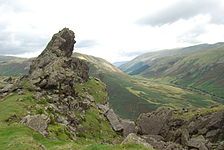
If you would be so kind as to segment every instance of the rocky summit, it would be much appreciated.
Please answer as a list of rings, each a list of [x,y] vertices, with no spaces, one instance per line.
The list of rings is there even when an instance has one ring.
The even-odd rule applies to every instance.
[[[71,95],[76,92],[74,92],[74,84],[77,82],[83,82],[87,81],[88,77],[88,69],[87,65],[83,62],[77,59],[71,57],[73,51],[74,45],[76,41],[74,40],[75,36],[73,31],[69,30],[68,28],[64,28],[64,29],[60,31],[52,37],[51,41],[48,44],[44,51],[32,62],[29,73],[28,78],[30,81],[36,88],[38,90],[44,89],[57,90],[58,93],[66,95]]]
[[[78,92],[74,89],[77,84],[88,82],[86,81],[89,79],[88,72],[88,67],[86,63],[76,58],[71,58],[75,42],[75,33],[67,28],[65,28],[53,35],[52,39],[44,50],[37,58],[32,61],[28,75],[23,77],[18,85],[23,88],[24,84],[28,86],[29,90],[34,94],[34,98],[39,101],[46,101],[50,104],[44,109],[52,110],[55,114],[53,115],[57,122],[61,123],[67,126],[70,131],[74,131],[79,124],[79,120],[74,114],[74,110],[87,110],[91,103],[88,98],[84,99],[80,97]],[[42,118],[43,114],[41,115],[28,116],[24,117],[22,123],[26,124],[33,129],[38,130],[42,135],[47,135],[47,130],[46,124],[50,122],[49,117],[45,115],[48,121],[47,122]],[[44,128],[46,131],[43,131],[43,127],[40,127],[45,123]],[[44,121],[39,121],[42,119]],[[35,126],[40,126],[38,128]],[[88,94],[85,95],[88,96]]]

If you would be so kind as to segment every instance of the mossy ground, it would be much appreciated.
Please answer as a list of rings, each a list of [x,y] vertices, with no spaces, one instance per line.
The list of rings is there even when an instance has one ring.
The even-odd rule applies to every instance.
[[[146,149],[143,146],[134,144],[122,145],[119,144],[122,140],[121,136],[113,131],[108,122],[103,116],[99,110],[93,107],[86,111],[84,120],[80,125],[82,130],[78,130],[76,140],[72,139],[72,135],[71,134],[64,125],[57,123],[53,121],[49,124],[48,129],[49,135],[46,137],[35,131],[20,123],[20,120],[25,116],[29,114],[40,114],[44,113],[50,115],[50,111],[45,109],[45,106],[49,103],[35,100],[32,93],[33,92],[25,91],[23,95],[19,95],[15,93],[4,98],[0,100],[0,150],[24,150],[28,149],[39,150],[45,149],[54,150],[64,150],[68,149],[77,150],[121,150],[125,149],[136,150],[142,150]],[[105,85],[100,81],[92,79],[87,82],[88,83],[77,85],[77,87],[79,90],[79,95],[81,95],[85,92],[89,92],[94,98],[97,103],[104,103],[107,98],[107,94],[105,90]],[[111,144],[113,143],[119,143],[117,144]]]

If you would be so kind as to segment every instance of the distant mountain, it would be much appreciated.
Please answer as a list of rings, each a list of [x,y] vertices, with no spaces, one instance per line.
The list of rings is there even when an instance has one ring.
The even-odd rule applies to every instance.
[[[222,97],[224,97],[224,91],[223,93],[224,83],[224,43],[218,43],[214,44],[204,44],[183,48],[146,53],[137,57],[131,61],[125,64],[120,67],[123,71],[131,75],[139,75],[148,78],[159,78],[164,80],[164,78],[169,79],[169,81],[177,85],[186,87],[190,87]]]
[[[118,62],[114,62],[113,65],[117,67],[119,67],[124,64],[128,62],[129,61],[122,61]]]
[[[21,58],[17,57],[5,56],[0,56],[0,75],[7,76],[13,76],[22,75],[28,73],[29,67],[31,63],[31,61],[32,59]]]

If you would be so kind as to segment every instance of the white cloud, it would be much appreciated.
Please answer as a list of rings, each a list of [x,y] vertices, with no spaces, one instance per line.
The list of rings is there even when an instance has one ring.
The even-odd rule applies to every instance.
[[[75,49],[76,51],[104,58],[112,62],[127,60],[140,53],[161,49],[180,47],[198,43],[211,43],[223,41],[224,29],[224,25],[215,23],[212,15],[208,14],[196,14],[188,18],[181,17],[171,23],[158,26],[145,25],[145,26],[136,24],[136,21],[147,15],[156,14],[169,8],[175,4],[182,2],[179,0],[172,0],[168,1],[162,0],[90,0],[26,0],[9,0],[7,2],[0,0],[0,34],[5,36],[0,38],[0,54],[10,54],[29,57],[37,55],[46,45],[54,33],[65,27],[71,28],[76,34],[77,45]],[[215,0],[218,4],[212,5],[224,8],[220,0]],[[187,2],[195,3],[191,0],[183,0]],[[211,14],[217,14],[214,9]]]

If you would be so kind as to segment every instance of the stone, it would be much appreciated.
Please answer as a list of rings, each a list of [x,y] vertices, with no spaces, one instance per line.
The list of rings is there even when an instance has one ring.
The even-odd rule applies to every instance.
[[[191,148],[196,148],[200,150],[208,150],[208,149],[206,145],[207,142],[203,136],[200,136],[192,138],[188,141],[187,146]]]
[[[82,100],[84,101],[79,102],[79,107],[80,107],[85,110],[89,109],[90,105],[91,107],[91,102],[87,99]]]
[[[110,109],[108,104],[102,105],[104,104],[96,104],[98,109],[102,111],[103,114],[106,114],[109,110]]]
[[[43,98],[43,94],[40,92],[36,92],[33,96],[35,100],[39,100]]]
[[[119,132],[117,131],[122,131],[123,129],[123,127],[118,117],[113,110],[114,109],[110,109],[105,115],[108,120],[110,123],[113,129],[113,130]]]
[[[164,141],[164,138],[162,136],[158,135],[143,135],[142,138],[147,139],[145,140],[152,138],[158,141]]]
[[[24,93],[25,92],[21,89],[18,89],[17,91],[18,95],[23,95]]]
[[[88,94],[85,96],[89,101],[94,102],[95,102],[95,100],[93,96]]]
[[[25,117],[21,120],[21,123],[23,123],[27,125],[29,127],[36,131],[37,131],[43,135],[45,135],[46,137],[47,133],[47,129],[49,122],[50,124],[50,118],[49,120],[48,116],[41,114],[43,115],[37,115],[31,116],[29,115]]]
[[[8,84],[2,89],[1,89],[0,93],[4,93],[12,91],[14,89],[14,85],[12,84]]]
[[[57,122],[60,123],[65,124],[63,125],[68,125],[68,121],[66,120],[67,119],[61,116],[58,116],[56,119]]]
[[[133,133],[137,134],[137,128],[134,121],[126,120],[128,119],[124,120],[126,119],[121,119],[121,123],[123,128],[123,136],[126,137],[131,133]]]
[[[171,119],[172,115],[172,110],[171,110],[167,108],[160,108],[153,112],[148,113],[146,114],[144,113],[139,116],[136,123],[139,128],[141,133],[148,135],[146,134],[158,135],[163,128],[164,127],[165,127],[170,119]]]
[[[153,149],[153,147],[143,139],[137,136],[136,134],[132,133],[128,135],[121,144],[123,145],[126,144],[137,144],[142,145],[147,148],[149,149]]]
[[[141,137],[146,140],[149,144],[153,146],[154,149],[159,150],[185,150],[181,145],[171,142],[164,142],[163,139],[164,141],[163,137],[162,137],[158,135],[145,135]]]
[[[182,129],[181,136],[181,144],[185,146],[187,145],[190,137],[189,133],[187,129]]]
[[[211,130],[208,132],[207,132],[205,137],[208,138],[213,138],[217,136],[220,131],[219,129],[215,130]]]
[[[12,77],[8,77],[3,80],[3,81],[8,83],[13,84],[13,80]]]

